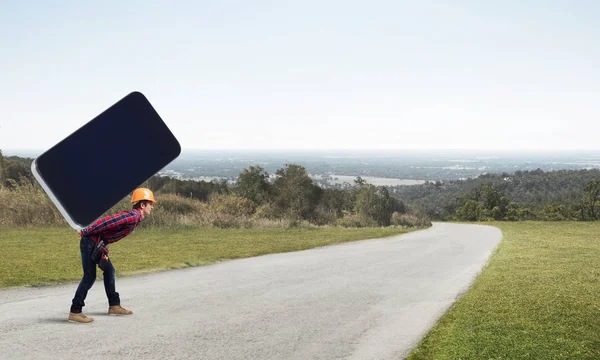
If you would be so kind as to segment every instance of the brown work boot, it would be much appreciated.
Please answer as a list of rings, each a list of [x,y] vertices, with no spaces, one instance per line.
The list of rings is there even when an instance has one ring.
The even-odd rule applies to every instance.
[[[69,322],[88,323],[95,321],[93,319],[93,318],[87,316],[81,312],[82,313],[74,313],[70,312],[69,317]]]
[[[115,305],[117,306],[109,306],[108,314],[111,315],[129,315],[133,314],[133,312],[124,308],[119,305]]]

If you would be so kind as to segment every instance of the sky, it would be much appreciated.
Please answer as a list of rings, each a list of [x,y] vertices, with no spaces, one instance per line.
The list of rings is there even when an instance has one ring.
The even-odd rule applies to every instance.
[[[513,150],[600,149],[600,6],[598,1],[352,1],[222,1],[60,1],[0,1],[0,111],[0,149],[48,149],[132,91],[140,91],[146,96],[185,149],[358,149],[506,149]]]

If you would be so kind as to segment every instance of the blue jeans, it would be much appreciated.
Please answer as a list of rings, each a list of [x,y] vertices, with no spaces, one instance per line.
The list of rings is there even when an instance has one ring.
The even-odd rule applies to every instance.
[[[72,301],[71,310],[72,313],[80,313],[85,305],[84,301],[90,288],[92,287],[96,279],[96,266],[91,257],[92,250],[95,244],[92,238],[87,236],[83,236],[80,241],[80,247],[83,272],[83,277],[79,284],[74,297]],[[103,274],[105,291],[108,299],[109,306],[120,305],[120,298],[115,289],[115,270],[109,258],[107,266],[106,266]]]

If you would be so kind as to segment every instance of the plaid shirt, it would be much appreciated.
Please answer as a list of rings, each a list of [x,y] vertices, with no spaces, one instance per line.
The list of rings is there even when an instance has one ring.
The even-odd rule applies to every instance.
[[[129,234],[139,225],[142,220],[142,214],[140,210],[134,209],[125,211],[110,215],[98,220],[87,228],[82,230],[82,236],[91,236],[97,244],[100,240],[100,238],[104,239],[110,244],[118,241]]]

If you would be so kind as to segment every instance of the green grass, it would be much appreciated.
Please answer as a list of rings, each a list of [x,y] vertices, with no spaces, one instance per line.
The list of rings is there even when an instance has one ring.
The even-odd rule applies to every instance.
[[[600,223],[564,222],[522,222],[516,223],[490,223],[502,230],[503,238],[487,266],[468,292],[447,312],[407,358],[412,360],[423,359],[600,359]]]
[[[116,269],[117,276],[127,276],[141,273],[209,264],[230,259],[249,257],[267,254],[302,250],[337,243],[373,238],[379,238],[412,231],[408,229],[394,228],[366,228],[362,229],[328,228],[306,229],[224,229],[181,227],[172,229],[149,228],[141,228],[117,243],[110,245],[110,257]],[[24,229],[10,228],[0,228],[0,287],[51,285],[81,280],[82,274],[79,245],[79,237],[73,229],[62,227],[58,228],[41,227]],[[102,272],[98,271],[99,279]]]
[[[600,359],[600,223],[566,222],[519,222],[515,223],[489,223],[502,229],[503,239],[484,270],[467,293],[445,314],[408,358],[412,360],[421,359]],[[280,230],[268,229],[202,229],[198,228],[154,229],[141,229],[109,248],[119,276],[207,264],[225,260],[281,252],[301,250],[340,242],[382,237],[409,231],[400,229],[357,229],[329,228]],[[0,287],[37,286],[79,281],[81,274],[79,239],[71,228],[40,228],[23,229],[0,228]]]

